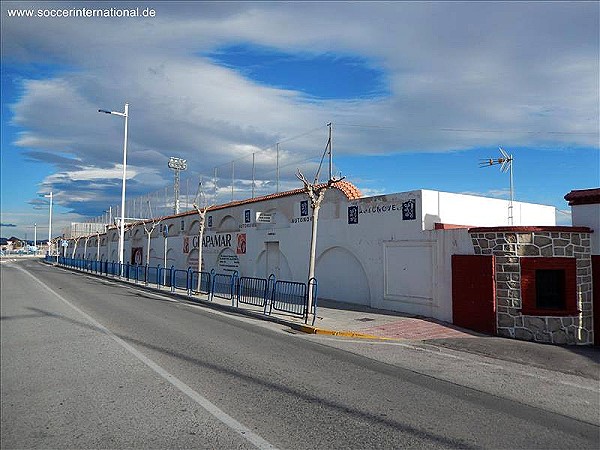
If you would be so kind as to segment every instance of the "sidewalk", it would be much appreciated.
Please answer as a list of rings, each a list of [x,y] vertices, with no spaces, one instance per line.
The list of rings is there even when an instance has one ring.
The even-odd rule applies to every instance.
[[[184,294],[176,294],[178,298],[196,303],[199,299],[205,306],[264,320],[273,321],[305,333],[369,340],[401,341],[408,344],[434,346],[493,358],[583,377],[600,381],[600,348],[581,346],[562,346],[538,343],[485,335],[430,318],[414,316],[347,303],[320,300],[314,325],[306,325],[302,318],[273,311],[272,315],[265,315],[262,308],[244,304],[232,307],[232,301],[215,297],[211,302],[205,296],[191,298]],[[161,289],[166,293],[168,289]]]
[[[143,285],[117,278],[100,276],[70,268],[60,267],[66,270],[72,270],[153,292],[158,292],[210,308],[235,314],[240,314],[262,320],[274,322],[305,333],[338,336],[342,338],[368,339],[402,341],[419,345],[431,345],[518,363],[585,377],[591,379],[600,380],[600,347],[561,346],[522,341],[485,335],[430,318],[415,316],[346,303],[320,300],[317,306],[317,316],[313,325],[307,324],[300,317],[274,311],[269,315],[264,314],[263,308],[246,304],[233,305],[233,301],[215,297],[210,301],[206,295],[196,296],[189,296],[183,291],[171,292],[169,288]]]

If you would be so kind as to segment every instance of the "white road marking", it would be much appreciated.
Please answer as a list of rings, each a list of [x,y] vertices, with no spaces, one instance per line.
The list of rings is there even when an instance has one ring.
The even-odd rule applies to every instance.
[[[86,313],[74,305],[52,289],[34,275],[21,267],[15,266],[20,270],[29,276],[66,304],[85,318],[92,324],[112,339],[131,354],[176,388],[198,404],[214,417],[230,428],[241,437],[247,440],[259,449],[275,449],[275,447],[250,429],[230,416],[196,391],[129,344],[114,334],[104,326]]]

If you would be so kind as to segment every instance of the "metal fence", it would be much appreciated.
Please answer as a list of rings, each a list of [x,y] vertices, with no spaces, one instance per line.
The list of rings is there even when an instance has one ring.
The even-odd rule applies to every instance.
[[[205,272],[192,271],[190,275],[190,293],[195,294],[204,294],[209,295],[211,288],[211,273]],[[198,280],[200,280],[200,284],[198,284]]]
[[[168,287],[173,292],[184,289],[190,297],[200,294],[206,295],[210,302],[216,297],[231,301],[233,306],[237,306],[241,303],[263,308],[263,314],[272,314],[273,310],[306,318],[306,321],[311,314],[313,325],[316,317],[317,303],[317,280],[312,278],[306,283],[292,281],[278,280],[272,274],[268,279],[249,277],[239,277],[237,271],[226,274],[215,273],[214,268],[210,273],[193,271],[190,266],[187,270],[157,266],[122,264],[115,262],[58,257],[59,265],[105,276],[119,278],[158,287]],[[309,292],[312,296],[312,310],[308,311]],[[55,257],[47,256],[45,260],[51,263],[55,262]]]
[[[212,280],[211,297],[217,297],[222,298],[228,300],[232,300],[232,306],[233,304],[236,285],[237,271],[230,274],[218,274],[213,271],[211,275]]]
[[[267,279],[245,277],[241,277],[238,282],[237,297],[237,302],[258,306],[265,308],[268,300],[268,286],[269,284]]]

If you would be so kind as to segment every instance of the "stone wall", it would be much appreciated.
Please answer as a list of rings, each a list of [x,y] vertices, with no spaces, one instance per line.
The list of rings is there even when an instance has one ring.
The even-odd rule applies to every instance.
[[[528,230],[524,227],[510,227],[513,229],[471,229],[470,233],[476,255],[495,255],[496,284],[497,328],[498,335],[526,340],[558,344],[591,344],[593,340],[592,315],[592,279],[590,230],[577,228],[556,230]],[[521,260],[528,257],[568,257],[576,259],[576,291],[578,315],[566,316],[535,316],[522,314]]]

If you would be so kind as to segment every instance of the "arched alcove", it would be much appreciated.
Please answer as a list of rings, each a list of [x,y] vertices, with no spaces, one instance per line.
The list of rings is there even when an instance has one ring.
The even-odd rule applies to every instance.
[[[197,248],[193,248],[189,253],[186,262],[187,266],[185,267],[191,267],[194,271],[198,270],[198,253],[199,253]],[[202,263],[202,267],[201,270],[204,271],[208,271],[211,269],[206,267],[206,257],[203,253]]]
[[[234,232],[239,231],[239,224],[237,220],[232,216],[231,215],[227,215],[220,221],[218,226],[216,230],[218,232]]]
[[[149,265],[153,267],[159,266],[157,265],[159,264],[163,265],[162,264],[161,260],[161,256],[159,255],[155,249],[151,249],[150,252]]]
[[[199,226],[200,221],[197,219],[192,221],[191,222],[187,228],[187,232],[186,230],[187,235],[196,235],[198,234]]]
[[[370,305],[370,293],[368,279],[365,271],[361,263],[354,254],[342,247],[332,247],[323,252],[319,257],[316,263],[315,275],[318,281],[318,297],[357,304]]]
[[[292,273],[286,256],[280,251],[278,242],[265,242],[265,248],[258,256],[254,268],[254,276],[262,278],[267,278],[272,274],[274,274],[276,278],[281,280],[292,281]]]

